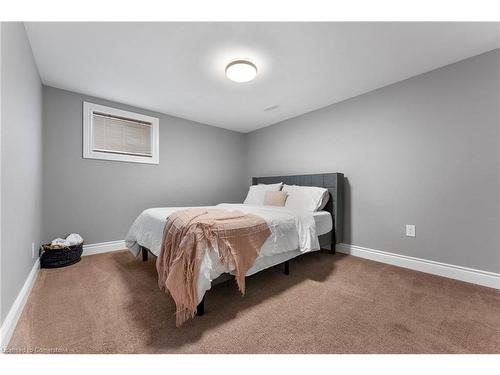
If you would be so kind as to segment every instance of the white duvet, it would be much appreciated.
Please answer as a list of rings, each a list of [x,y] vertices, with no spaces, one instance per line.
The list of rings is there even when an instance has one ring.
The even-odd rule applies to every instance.
[[[241,204],[220,204],[216,206],[227,210],[255,214],[265,220],[271,230],[271,234],[264,244],[255,264],[265,264],[267,259],[286,259],[287,253],[293,252],[298,254],[320,249],[315,222],[312,212],[301,212],[291,211],[282,207],[256,206]],[[147,248],[155,255],[159,255],[163,238],[163,230],[168,216],[174,212],[188,207],[150,208],[142,212],[132,225],[125,239],[127,246],[136,257],[140,252],[140,246]],[[206,291],[210,289],[212,281],[225,272],[233,272],[232,268],[227,269],[219,262],[217,251],[208,249],[201,264],[198,280],[198,302],[201,301]],[[246,275],[252,274],[258,271],[256,267],[252,267]],[[267,262],[269,267],[274,262]],[[268,267],[258,267],[262,269]]]

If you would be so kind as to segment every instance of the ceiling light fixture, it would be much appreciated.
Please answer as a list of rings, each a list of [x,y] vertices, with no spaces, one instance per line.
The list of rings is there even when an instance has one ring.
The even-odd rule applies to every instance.
[[[225,73],[227,78],[235,82],[241,83],[250,81],[254,79],[257,74],[257,69],[256,65],[251,62],[247,60],[243,60],[239,59],[240,60],[235,60],[231,62],[226,66]]]

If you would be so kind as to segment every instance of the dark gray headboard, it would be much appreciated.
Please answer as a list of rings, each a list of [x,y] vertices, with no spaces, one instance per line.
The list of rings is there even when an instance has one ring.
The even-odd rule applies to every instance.
[[[298,175],[286,176],[252,177],[252,184],[255,185],[260,183],[267,184],[278,183],[282,182],[289,185],[314,186],[327,188],[330,194],[330,198],[324,210],[329,211],[332,215],[335,231],[335,236],[334,243],[339,243],[343,241],[344,197],[344,175],[341,173],[327,173],[323,174]]]

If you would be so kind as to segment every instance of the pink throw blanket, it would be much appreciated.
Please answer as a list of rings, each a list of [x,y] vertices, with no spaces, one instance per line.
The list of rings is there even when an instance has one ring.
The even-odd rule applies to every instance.
[[[159,285],[162,290],[168,289],[176,304],[176,325],[180,326],[187,320],[195,315],[197,304],[197,281],[201,263],[206,249],[217,249],[221,263],[227,266],[232,265],[235,269],[235,276],[240,292],[245,293],[245,276],[259,254],[262,246],[271,233],[265,221],[256,215],[233,212],[221,209],[209,209],[199,208],[177,211],[168,217],[164,230],[161,251],[156,264],[159,277]]]

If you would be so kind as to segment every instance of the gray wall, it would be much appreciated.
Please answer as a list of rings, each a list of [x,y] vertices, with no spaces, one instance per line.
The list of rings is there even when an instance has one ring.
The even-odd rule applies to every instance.
[[[24,283],[35,261],[32,257],[32,242],[34,242],[37,256],[41,237],[42,137],[42,86],[23,24],[3,22],[1,26],[1,230],[1,321],[3,321]]]
[[[166,115],[119,104],[45,86],[43,92],[44,127],[43,132],[43,221],[44,241],[73,232],[81,233],[87,243],[93,243],[124,239],[129,227],[140,212],[146,208],[163,206],[203,205],[225,202],[241,202],[244,198],[247,187],[244,168],[245,139],[243,134]],[[153,165],[86,159],[82,159],[82,106],[83,100],[158,117],[160,121],[160,165]]]
[[[251,176],[342,171],[347,179],[346,203],[345,243],[489,271],[500,272],[500,133],[500,50],[495,50],[301,116],[248,134],[247,182]],[[405,224],[416,224],[416,238],[404,237]]]

